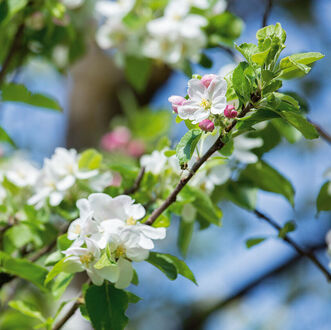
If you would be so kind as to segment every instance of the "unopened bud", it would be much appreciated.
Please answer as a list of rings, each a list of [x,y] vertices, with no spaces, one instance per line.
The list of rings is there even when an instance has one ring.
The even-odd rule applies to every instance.
[[[173,95],[168,98],[168,101],[172,104],[172,108],[175,113],[178,113],[178,107],[182,105],[187,100],[184,97],[180,96]]]
[[[234,111],[235,107],[232,105],[227,105],[224,111],[224,116],[228,118],[233,118],[237,117],[238,113],[235,109]]]
[[[199,123],[199,126],[203,131],[208,132],[212,132],[214,129],[215,128],[214,124],[211,120],[207,119],[204,120]]]
[[[145,145],[142,141],[138,140],[132,140],[128,145],[127,150],[129,155],[133,157],[138,158],[144,154],[145,152]]]
[[[207,88],[208,88],[210,84],[217,76],[218,75],[212,74],[208,74],[204,75],[201,79],[202,84]]]

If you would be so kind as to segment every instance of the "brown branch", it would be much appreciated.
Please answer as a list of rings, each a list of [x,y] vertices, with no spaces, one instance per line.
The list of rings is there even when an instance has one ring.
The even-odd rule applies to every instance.
[[[145,173],[145,167],[142,167],[140,170],[140,171],[137,178],[136,179],[132,187],[125,190],[124,193],[124,194],[129,195],[134,193],[139,189],[140,185],[141,182]]]
[[[321,137],[327,142],[330,144],[331,144],[331,135],[323,129],[320,125],[313,122],[309,119],[308,120],[315,128],[318,132]]]
[[[269,16],[273,5],[273,0],[267,0],[267,3],[265,11],[263,16],[262,23],[262,28],[266,26],[268,21]]]
[[[75,313],[81,304],[83,304],[83,299],[80,295],[79,299],[78,297],[75,302],[65,315],[64,315],[62,319],[61,319],[56,323],[52,329],[53,330],[60,330],[63,326]]]
[[[0,72],[0,86],[2,85],[5,79],[5,77],[10,67],[10,65],[14,57],[16,52],[20,47],[21,40],[24,32],[25,27],[25,23],[21,23],[18,28],[14,36],[13,40],[6,56],[2,65]]]
[[[267,279],[280,274],[285,271],[290,267],[295,265],[299,261],[304,257],[300,254],[296,254],[275,267],[269,270],[263,274],[254,279],[250,282],[240,288],[224,299],[221,300],[210,306],[207,302],[200,302],[197,304],[195,304],[196,308],[195,307],[185,308],[185,311],[190,310],[189,315],[185,318],[183,326],[183,330],[194,330],[203,329],[203,325],[208,318],[214,313],[220,310],[228,305],[232,302],[244,296],[263,282]],[[310,251],[312,254],[315,251],[326,248],[324,243],[323,245],[317,245],[311,248]],[[209,306],[209,307],[201,311],[201,306]]]
[[[189,171],[189,174],[185,178],[181,179],[175,188],[172,192],[162,204],[153,212],[149,218],[149,219],[144,223],[148,225],[152,225],[157,218],[172,204],[176,201],[177,196],[180,192],[186,185],[198,170],[209,158],[213,154],[224,147],[225,143],[222,142],[223,135],[221,134],[214,144],[209,148],[205,154],[194,163],[192,167]],[[237,117],[241,118],[243,117],[254,107],[252,103],[249,103],[240,113]],[[229,133],[237,124],[237,120],[233,120],[225,129],[225,133]],[[259,97],[253,95],[252,100],[254,102],[258,101]]]
[[[315,256],[312,252],[308,252],[303,249],[292,239],[287,235],[286,234],[283,238],[284,242],[285,241],[294,248],[297,252],[299,254],[310,259],[315,265],[318,269],[319,268],[329,282],[331,281],[331,274],[321,263]],[[283,228],[280,225],[271,218],[267,216],[255,208],[254,213],[254,214],[261,219],[265,220],[268,223],[278,231],[279,231]]]

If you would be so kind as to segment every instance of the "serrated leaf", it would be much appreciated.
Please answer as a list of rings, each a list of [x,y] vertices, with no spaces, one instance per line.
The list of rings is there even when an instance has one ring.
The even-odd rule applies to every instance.
[[[249,66],[250,65],[246,62],[242,62],[238,64],[238,65],[234,70],[232,76],[232,81],[233,87],[237,95],[242,101],[244,103],[248,102],[250,99],[251,91],[252,87],[249,78],[246,76],[245,71]]]
[[[203,132],[199,129],[193,129],[189,131],[182,137],[176,148],[176,154],[181,166],[183,166],[188,163],[192,156],[195,148]]]
[[[62,110],[60,106],[57,101],[50,97],[42,94],[30,92],[24,85],[11,83],[3,86],[2,89],[2,101],[25,103],[33,106],[45,108],[60,111]]]

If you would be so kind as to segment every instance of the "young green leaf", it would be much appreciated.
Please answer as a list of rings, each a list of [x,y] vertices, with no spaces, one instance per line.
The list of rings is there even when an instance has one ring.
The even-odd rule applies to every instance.
[[[85,151],[80,155],[78,166],[79,164],[79,169],[92,170],[98,169],[100,167],[102,160],[102,156],[99,152],[94,149],[89,149]]]
[[[48,96],[42,94],[30,92],[24,85],[11,83],[3,86],[2,89],[2,101],[15,102],[25,103],[33,106],[51,109],[51,110],[62,111],[61,107],[56,100]]]
[[[327,182],[323,184],[317,198],[317,208],[318,212],[323,211],[330,211],[331,209],[331,182]]]
[[[232,75],[232,79],[233,87],[239,99],[241,99],[243,103],[245,103],[249,101],[251,96],[251,92],[252,88],[250,80],[245,73],[245,69],[249,68],[249,64],[246,62],[242,62],[238,64],[238,65],[234,70]]]
[[[291,183],[276,170],[269,165],[263,161],[256,162],[258,163],[248,165],[245,170],[241,173],[240,177],[240,181],[245,181],[249,182],[253,186],[255,186],[263,190],[283,195],[290,203],[293,207],[294,203],[294,189]]]
[[[16,310],[29,317],[34,318],[44,323],[46,320],[36,306],[28,302],[23,301],[19,300],[11,300],[8,305],[12,308]]]
[[[187,256],[187,253],[192,239],[194,228],[195,221],[186,221],[183,219],[181,219],[178,234],[177,244],[181,253],[182,256],[185,257]]]
[[[182,137],[176,148],[176,154],[181,166],[184,167],[188,162],[191,158],[195,148],[203,132],[199,129],[193,129],[189,131]]]
[[[46,290],[44,284],[45,279],[47,274],[47,269],[44,268],[25,259],[14,258],[10,256],[4,252],[0,251],[0,271],[11,274],[12,275],[17,276],[31,282],[32,283],[41,289],[45,291]]]
[[[287,234],[287,233],[295,231],[296,227],[296,223],[295,222],[291,220],[291,221],[286,222],[282,228],[281,228],[279,232],[278,237],[284,239]]]
[[[266,238],[264,237],[261,237],[257,238],[251,238],[246,240],[246,247],[249,248],[250,248],[259,244],[266,240]]]

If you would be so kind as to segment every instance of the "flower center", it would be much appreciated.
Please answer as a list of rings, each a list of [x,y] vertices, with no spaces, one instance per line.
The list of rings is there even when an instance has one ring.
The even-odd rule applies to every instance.
[[[120,247],[119,245],[115,251],[115,258],[118,259],[122,256],[125,256],[126,250],[121,244]]]
[[[136,221],[132,216],[130,217],[126,220],[126,223],[129,225],[135,225],[137,223],[137,219]]]
[[[200,106],[204,108],[205,110],[209,110],[211,107],[211,102],[205,98],[204,97],[201,101]]]
[[[88,266],[90,262],[91,263],[94,259],[94,257],[92,253],[87,253],[87,254],[80,256],[80,259],[81,263],[85,265],[86,266]]]
[[[75,227],[74,232],[76,234],[80,234],[81,232],[81,227],[78,223]]]

